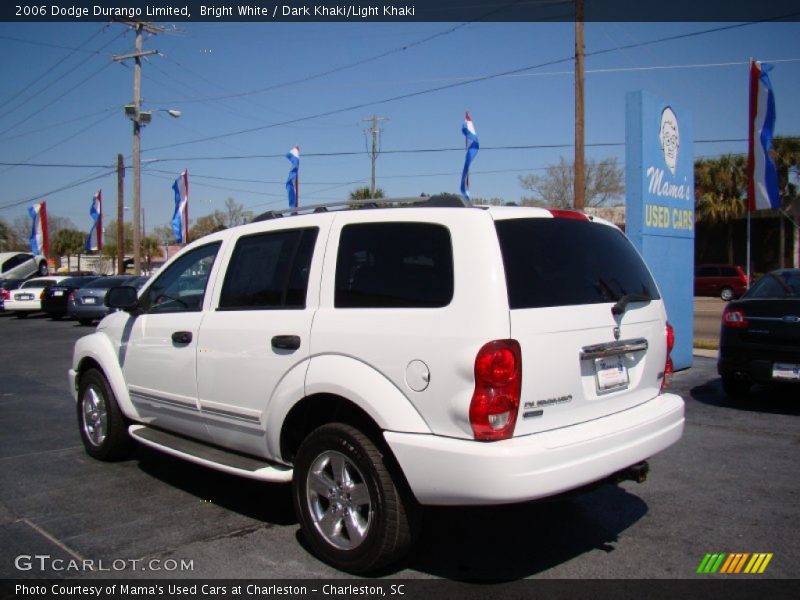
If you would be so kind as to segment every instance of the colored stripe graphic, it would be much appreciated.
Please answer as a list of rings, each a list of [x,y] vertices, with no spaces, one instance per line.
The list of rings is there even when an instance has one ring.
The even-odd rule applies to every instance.
[[[762,574],[773,557],[774,553],[707,553],[702,560],[697,569],[697,574]]]

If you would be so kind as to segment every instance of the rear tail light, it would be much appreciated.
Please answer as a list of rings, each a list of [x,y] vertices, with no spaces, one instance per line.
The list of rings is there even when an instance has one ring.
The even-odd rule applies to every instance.
[[[748,321],[743,310],[735,308],[730,308],[726,307],[723,312],[722,319],[723,327],[732,328],[744,328],[748,326]]]
[[[470,406],[469,415],[475,439],[485,441],[508,439],[512,437],[516,421],[520,401],[522,369],[520,344],[515,340],[495,340],[484,345],[477,354],[474,367],[475,386]]]
[[[11,295],[9,291],[5,289],[1,289],[0,292],[4,301],[10,299]]]
[[[667,351],[663,377],[661,385],[661,389],[662,391],[668,387],[668,378],[674,371],[673,362],[671,356],[671,352],[674,347],[675,335],[673,326],[667,322],[665,329],[665,335]]]

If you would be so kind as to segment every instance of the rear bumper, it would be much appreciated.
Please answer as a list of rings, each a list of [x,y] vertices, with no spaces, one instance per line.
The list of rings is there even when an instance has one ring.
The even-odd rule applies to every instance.
[[[760,383],[768,383],[776,381],[773,377],[773,363],[800,364],[800,351],[796,347],[759,345],[746,345],[732,346],[723,343],[720,348],[717,369],[720,376],[740,379]]]
[[[423,505],[472,505],[512,503],[546,497],[577,488],[600,480],[660,452],[680,439],[684,425],[684,402],[678,395],[663,394],[646,403],[625,411],[582,424],[499,442],[481,442],[448,438],[432,435],[385,432],[385,438],[401,467],[415,496]]]

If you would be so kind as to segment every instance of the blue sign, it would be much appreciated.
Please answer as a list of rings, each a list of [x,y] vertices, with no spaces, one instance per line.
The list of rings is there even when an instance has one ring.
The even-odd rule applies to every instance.
[[[675,329],[675,344],[672,354],[675,369],[688,368],[692,364],[693,330],[693,296],[695,224],[693,132],[691,116],[675,104],[667,103],[646,92],[628,92],[626,99],[626,233],[643,256],[651,270],[663,295],[669,321]]]

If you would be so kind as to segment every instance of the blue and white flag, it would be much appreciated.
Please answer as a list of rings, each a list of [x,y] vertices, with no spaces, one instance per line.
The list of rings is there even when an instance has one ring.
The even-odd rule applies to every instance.
[[[467,111],[462,128],[462,132],[466,139],[467,147],[465,161],[462,173],[460,190],[462,195],[468,203],[471,201],[469,193],[469,169],[471,164],[478,152],[479,148],[479,143],[477,134],[473,123]]]
[[[774,95],[768,73],[774,67],[769,64],[751,60],[750,71],[750,99],[748,153],[748,186],[749,210],[766,209],[780,209],[780,200],[778,190],[778,176],[776,167],[769,153],[773,138],[776,116]]]
[[[29,215],[32,219],[32,227],[30,241],[31,252],[36,255],[42,255],[47,256],[48,252],[48,232],[46,210],[46,202],[43,201],[28,208]]]
[[[288,204],[290,208],[297,208],[299,201],[299,173],[300,151],[299,146],[294,146],[286,155],[287,159],[291,162],[292,166],[290,170],[288,178],[285,185],[288,196]]]
[[[93,221],[93,223],[86,240],[85,247],[86,252],[102,250],[102,191],[99,190],[93,197],[89,213]]]
[[[188,243],[188,232],[189,224],[188,211],[189,191],[188,170],[184,170],[181,174],[174,182],[172,188],[174,192],[175,209],[172,220],[172,226],[176,243],[183,244]]]

